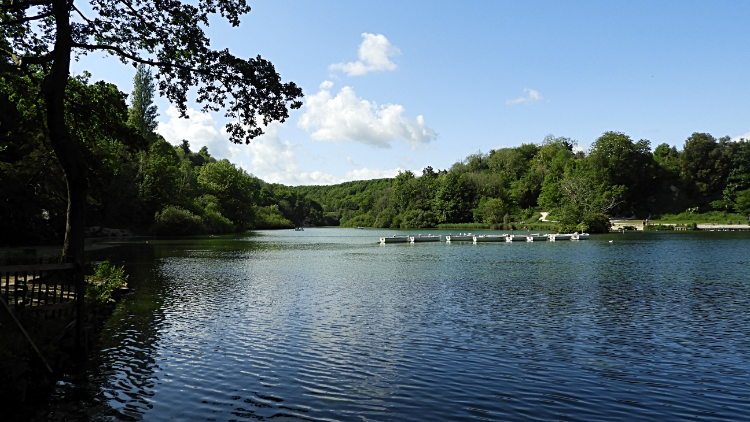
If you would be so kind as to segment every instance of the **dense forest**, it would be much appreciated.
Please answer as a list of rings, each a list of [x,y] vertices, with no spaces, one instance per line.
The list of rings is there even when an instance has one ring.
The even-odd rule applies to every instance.
[[[223,233],[252,228],[271,228],[292,227],[296,224],[323,224],[321,208],[302,198],[292,188],[267,184],[225,160],[215,160],[205,148],[192,152],[188,139],[174,147],[154,132],[158,115],[153,105],[154,85],[150,72],[141,64],[136,74],[133,93],[129,96],[119,91],[116,86],[102,82],[91,83],[89,74],[69,78],[66,93],[66,122],[71,133],[83,148],[89,183],[86,205],[86,225],[125,228],[141,233],[170,234]],[[35,100],[39,93],[27,78],[4,72],[0,74],[0,184],[3,193],[0,203],[0,227],[3,244],[36,244],[62,241],[65,229],[67,206],[66,188],[61,167],[51,146],[45,128],[43,103]]]
[[[663,143],[652,150],[649,140],[634,140],[620,132],[604,132],[587,151],[579,151],[575,140],[550,135],[537,144],[524,144],[471,155],[444,170],[425,168],[420,175],[407,170],[394,178],[348,182],[331,186],[288,186],[266,183],[225,160],[216,160],[205,147],[193,152],[189,139],[174,147],[154,132],[158,115],[152,103],[155,90],[151,72],[141,65],[137,70],[132,94],[126,94],[110,83],[92,82],[89,74],[70,77],[65,94],[66,125],[83,148],[89,183],[86,205],[86,226],[127,228],[142,234],[171,235],[225,233],[255,228],[334,225],[392,228],[427,228],[442,225],[478,223],[496,227],[508,227],[546,209],[562,230],[606,231],[611,216],[646,216],[689,209],[750,212],[750,143],[696,132],[684,141],[682,151]],[[40,92],[26,78],[7,71],[0,74],[0,227],[4,244],[33,244],[61,242],[65,232],[67,197],[61,169],[45,129],[43,104],[35,100]]]
[[[561,231],[583,230],[597,232],[607,231],[612,216],[647,218],[667,213],[720,211],[747,214],[750,210],[750,144],[745,140],[734,142],[727,137],[717,139],[707,133],[693,133],[685,142],[681,151],[666,144],[658,145],[652,152],[649,140],[634,141],[624,133],[608,132],[597,138],[587,152],[577,150],[575,140],[550,135],[538,144],[524,144],[515,148],[505,148],[471,155],[446,170],[423,169],[420,176],[406,170],[392,179],[345,183],[341,185],[297,187],[305,196],[322,204],[325,212],[336,214],[344,226],[359,226],[405,228],[447,226],[464,223],[479,223],[496,227],[512,227],[512,223],[527,220],[539,210],[549,211]]]

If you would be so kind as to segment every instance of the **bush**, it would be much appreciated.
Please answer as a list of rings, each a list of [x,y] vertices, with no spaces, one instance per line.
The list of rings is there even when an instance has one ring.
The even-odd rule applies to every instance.
[[[736,197],[734,208],[739,213],[746,213],[750,212],[750,189],[747,189],[738,193]]]
[[[437,225],[437,217],[432,211],[414,210],[410,210],[405,213],[401,224],[401,228],[435,228]]]
[[[212,233],[230,233],[235,231],[235,226],[229,219],[225,217],[217,210],[212,207],[208,207],[205,211],[202,220],[205,227]]]
[[[577,227],[579,232],[600,233],[608,233],[611,227],[611,223],[608,216],[604,214],[598,213],[593,213],[584,217],[583,221]]]
[[[179,207],[170,205],[165,207],[162,212],[157,212],[154,219],[155,223],[151,231],[158,235],[179,235],[200,234],[204,232],[203,220],[198,216],[189,211]]]
[[[261,207],[256,214],[256,220],[254,226],[257,229],[290,229],[295,227],[292,222],[284,217],[276,204],[265,207]]]
[[[105,260],[96,267],[94,274],[89,281],[89,285],[86,291],[86,296],[98,303],[105,303],[111,301],[112,297],[112,292],[126,287],[128,277],[124,271],[124,267],[118,267],[111,265],[109,261]]]
[[[649,224],[644,227],[644,230],[649,231],[657,231],[674,230],[675,226],[674,225],[654,224]]]
[[[442,229],[461,229],[465,230],[472,229],[489,229],[490,225],[482,223],[446,223],[442,224],[438,224],[437,228]]]
[[[340,226],[344,227],[374,227],[375,220],[370,213],[365,214],[358,215],[349,219]]]

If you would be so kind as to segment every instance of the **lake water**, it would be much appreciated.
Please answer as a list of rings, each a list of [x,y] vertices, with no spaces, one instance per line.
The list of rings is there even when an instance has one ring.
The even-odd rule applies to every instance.
[[[173,240],[131,241],[104,252],[116,261],[125,262],[135,292],[120,304],[102,334],[95,365],[83,382],[61,382],[50,404],[55,419],[223,421],[442,421],[485,420],[498,421],[747,420],[750,414],[750,232],[625,233],[594,236],[589,240],[560,242],[376,244],[377,238],[396,231],[318,228],[303,231],[259,231],[240,235]],[[420,231],[445,234],[449,231]]]

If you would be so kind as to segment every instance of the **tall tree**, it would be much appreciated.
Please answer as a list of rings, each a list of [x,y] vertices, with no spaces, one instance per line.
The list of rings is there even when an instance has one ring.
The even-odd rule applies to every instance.
[[[203,26],[209,25],[209,16],[218,12],[233,26],[239,26],[240,16],[251,11],[245,0],[221,0],[192,2],[90,0],[85,14],[76,5],[76,0],[0,0],[0,55],[4,65],[14,65],[17,74],[24,75],[41,87],[41,97],[45,106],[48,138],[64,172],[68,198],[67,221],[63,257],[82,264],[85,228],[85,211],[88,182],[85,159],[78,141],[68,128],[65,118],[65,94],[68,81],[71,58],[97,51],[104,51],[119,58],[123,63],[145,64],[155,68],[160,93],[175,104],[183,117],[187,117],[187,91],[197,86],[197,101],[203,105],[202,111],[225,111],[225,116],[234,122],[226,125],[232,143],[246,143],[263,133],[261,124],[288,119],[288,109],[301,107],[302,90],[293,83],[283,83],[273,65],[259,56],[246,60],[234,56],[227,50],[211,50]]]
[[[737,144],[733,142],[727,137],[721,138],[717,141],[713,136],[707,133],[693,133],[685,142],[683,150],[680,156],[680,163],[681,175],[691,196],[702,203],[718,198],[723,190],[726,178],[732,166],[732,156],[737,148]]]
[[[129,112],[128,122],[137,129],[142,136],[146,138],[154,131],[157,125],[157,108],[153,103],[155,88],[151,71],[145,64],[139,64],[134,79],[134,87],[131,96],[131,106]]]

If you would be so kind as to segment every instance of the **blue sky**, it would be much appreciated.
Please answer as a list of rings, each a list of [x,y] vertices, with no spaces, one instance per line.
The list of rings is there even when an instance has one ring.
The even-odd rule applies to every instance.
[[[409,1],[249,1],[253,9],[236,29],[216,18],[207,30],[214,49],[226,49],[243,58],[259,54],[272,61],[284,80],[292,80],[305,90],[305,106],[293,112],[285,124],[268,127],[267,134],[247,146],[230,144],[221,129],[226,122],[221,113],[204,115],[195,110],[188,121],[178,119],[167,101],[158,98],[160,133],[174,145],[187,138],[196,151],[205,144],[217,158],[226,158],[266,181],[292,185],[337,183],[348,180],[395,176],[399,170],[444,169],[474,152],[541,142],[547,134],[574,138],[584,150],[605,131],[622,131],[635,140],[649,139],[653,148],[664,142],[680,148],[692,132],[708,132],[715,136],[750,137],[750,60],[749,1],[475,1],[463,2]],[[91,55],[72,65],[74,73],[89,70],[95,79],[116,83],[122,91],[131,92],[134,69],[102,55]]]

